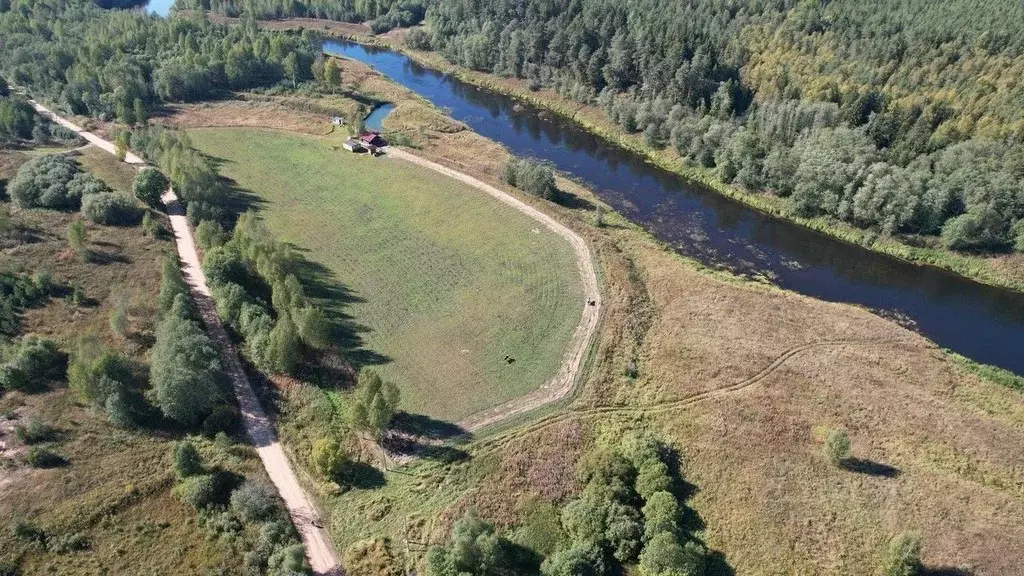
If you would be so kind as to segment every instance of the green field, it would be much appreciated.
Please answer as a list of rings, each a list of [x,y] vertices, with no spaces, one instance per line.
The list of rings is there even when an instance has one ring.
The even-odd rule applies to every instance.
[[[399,160],[351,154],[340,148],[341,140],[250,129],[204,129],[190,132],[196,147],[220,162],[221,173],[258,197],[256,204],[273,233],[298,247],[310,261],[323,265],[330,273],[329,283],[348,292],[349,299],[339,294],[327,307],[350,316],[361,341],[348,355],[357,362],[380,355],[379,370],[400,385],[404,410],[453,421],[540,387],[556,370],[579,317],[584,298],[570,245],[534,220],[464,184]],[[516,359],[512,365],[504,361],[506,354]]]

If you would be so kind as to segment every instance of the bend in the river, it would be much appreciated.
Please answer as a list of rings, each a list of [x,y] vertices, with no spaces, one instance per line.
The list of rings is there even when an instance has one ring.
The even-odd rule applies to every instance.
[[[984,285],[936,268],[915,265],[847,243],[757,211],[683,179],[589,133],[572,121],[546,114],[512,98],[477,87],[422,66],[401,53],[344,41],[326,40],[323,51],[362,62],[422,96],[480,134],[508,147],[514,154],[542,159],[588,185],[609,205],[679,251],[702,262],[745,274],[770,276],[781,287],[825,300],[853,303],[912,322],[920,332],[941,345],[983,363],[997,365],[1024,375],[1024,356],[1018,350],[1024,341],[1024,294]]]

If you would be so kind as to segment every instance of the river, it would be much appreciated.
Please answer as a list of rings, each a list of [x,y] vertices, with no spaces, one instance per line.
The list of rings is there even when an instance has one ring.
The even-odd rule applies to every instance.
[[[481,135],[504,145],[517,155],[543,159],[589,186],[609,205],[685,255],[709,265],[748,275],[766,276],[781,287],[824,300],[859,304],[886,316],[895,316],[940,345],[973,359],[1024,374],[1024,294],[987,286],[936,268],[919,266],[861,248],[751,209],[644,161],[639,157],[588,133],[575,123],[419,65],[400,53],[344,41],[326,40],[323,51],[363,62],[422,96]]]

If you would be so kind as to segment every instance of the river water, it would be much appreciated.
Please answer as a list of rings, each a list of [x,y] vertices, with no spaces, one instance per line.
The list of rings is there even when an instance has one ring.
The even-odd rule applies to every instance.
[[[506,96],[472,86],[440,72],[425,68],[400,53],[343,41],[325,40],[324,52],[361,61],[422,96],[483,136],[501,143],[518,155],[543,159],[592,188],[609,205],[680,252],[707,264],[744,274],[766,276],[781,287],[825,300],[858,304],[909,324],[938,344],[983,363],[997,365],[1024,375],[1024,295],[1012,291],[986,286],[942,270],[910,264],[765,215],[645,162],[642,158],[587,133],[574,122],[550,115]]]

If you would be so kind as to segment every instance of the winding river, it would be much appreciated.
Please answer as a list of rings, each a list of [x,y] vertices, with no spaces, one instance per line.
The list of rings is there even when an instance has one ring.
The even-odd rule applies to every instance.
[[[500,94],[485,90],[419,65],[400,53],[344,41],[326,40],[324,52],[361,61],[422,96],[481,135],[505,145],[515,154],[543,159],[591,187],[609,205],[685,255],[709,265],[748,275],[766,275],[781,287],[821,299],[858,304],[885,315],[898,317],[940,345],[983,363],[997,365],[1024,375],[1024,294],[987,286],[936,268],[919,266],[863,249],[791,223],[768,216],[687,181],[589,133],[571,121],[554,116]]]

